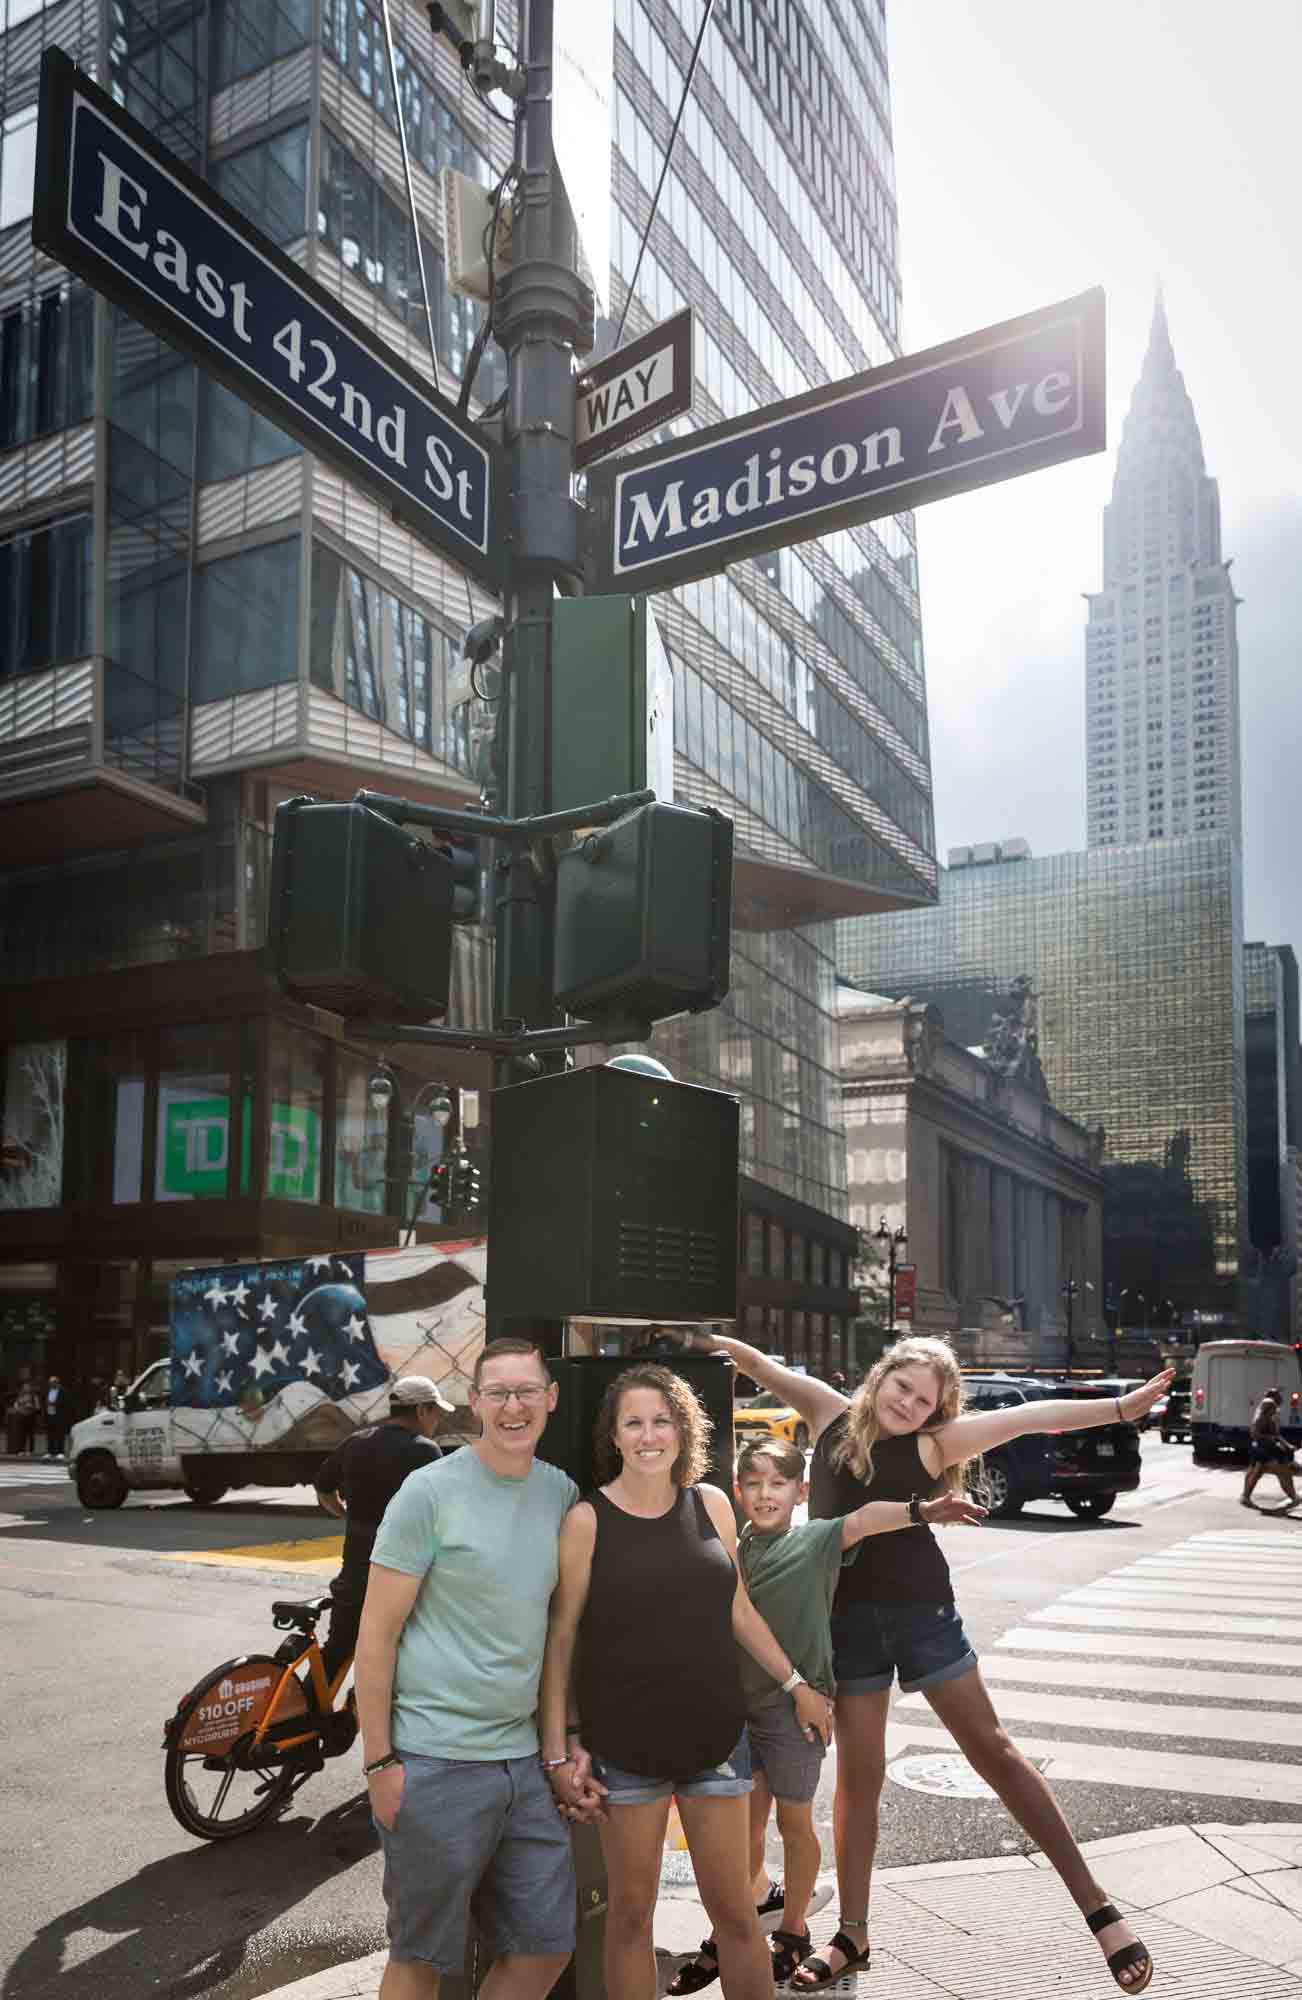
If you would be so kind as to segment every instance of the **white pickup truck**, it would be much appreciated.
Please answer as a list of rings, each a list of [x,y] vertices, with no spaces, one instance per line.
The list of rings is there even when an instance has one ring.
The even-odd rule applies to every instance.
[[[389,1386],[399,1374],[431,1376],[449,1399],[464,1409],[475,1359],[484,1342],[485,1243],[482,1239],[360,1254],[339,1253],[183,1273],[171,1284],[171,1355],[148,1366],[112,1410],[101,1411],[73,1427],[68,1439],[68,1466],[82,1503],[90,1509],[116,1508],[132,1491],[182,1489],[197,1505],[212,1505],[233,1488],[311,1484],[321,1462],[344,1435],[387,1414]],[[448,1417],[440,1435],[465,1434],[456,1417]]]

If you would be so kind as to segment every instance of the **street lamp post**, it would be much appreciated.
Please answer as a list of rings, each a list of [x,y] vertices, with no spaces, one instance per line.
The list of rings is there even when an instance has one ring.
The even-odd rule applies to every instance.
[[[446,1085],[440,1081],[431,1080],[418,1089],[409,1106],[404,1107],[397,1079],[393,1071],[382,1061],[368,1083],[370,1102],[378,1113],[396,1104],[402,1140],[400,1150],[400,1172],[381,1176],[386,1187],[396,1183],[400,1190],[399,1203],[403,1243],[410,1244],[418,1215],[440,1162],[432,1162],[429,1170],[418,1178],[413,1171],[414,1164],[416,1119],[424,1109],[444,1134],[453,1117],[453,1102]],[[452,1154],[466,1151],[458,1129],[451,1146]],[[411,1198],[410,1218],[407,1211],[409,1194]]]
[[[1074,1267],[1069,1267],[1067,1278],[1061,1289],[1062,1295],[1066,1303],[1066,1360],[1067,1374],[1071,1374],[1074,1364],[1074,1347],[1073,1332],[1075,1299],[1084,1291],[1091,1292],[1095,1289],[1090,1282],[1079,1283],[1074,1276]]]
[[[901,1251],[907,1243],[907,1232],[902,1224],[892,1232],[883,1214],[873,1237],[886,1246],[889,1280],[889,1332],[894,1333],[896,1316],[896,1274]]]

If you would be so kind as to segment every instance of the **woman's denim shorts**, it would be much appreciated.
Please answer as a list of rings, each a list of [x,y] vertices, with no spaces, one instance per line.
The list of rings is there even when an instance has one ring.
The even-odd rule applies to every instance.
[[[831,1624],[837,1689],[839,1696],[884,1691],[898,1675],[902,1693],[924,1690],[965,1674],[978,1663],[954,1604],[889,1604],[856,1601],[833,1613]]]
[[[593,1775],[608,1788],[607,1806],[648,1803],[675,1795],[680,1798],[730,1798],[749,1794],[753,1790],[752,1761],[748,1737],[745,1730],[728,1758],[718,1766],[679,1777],[660,1779],[627,1772],[594,1756]]]

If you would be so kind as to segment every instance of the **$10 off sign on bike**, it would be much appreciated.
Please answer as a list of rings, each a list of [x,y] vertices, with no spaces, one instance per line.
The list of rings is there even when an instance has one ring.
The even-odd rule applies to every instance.
[[[232,1747],[238,1740],[256,1730],[263,1720],[275,1690],[282,1680],[283,1669],[266,1659],[233,1665],[222,1672],[197,1699],[184,1726],[181,1741],[182,1750],[218,1753]],[[306,1705],[300,1684],[291,1677],[286,1683],[276,1709],[276,1721],[288,1720],[305,1712]]]

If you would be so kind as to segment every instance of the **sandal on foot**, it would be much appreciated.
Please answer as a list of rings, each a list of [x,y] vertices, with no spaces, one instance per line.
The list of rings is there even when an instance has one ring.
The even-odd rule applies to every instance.
[[[1137,1994],[1145,1991],[1153,1976],[1154,1964],[1148,1949],[1139,1941],[1121,1947],[1107,1956],[1106,1963],[1116,1984],[1127,1994]],[[1096,1936],[1110,1926],[1128,1920],[1109,1902],[1085,1918],[1087,1926]],[[1148,1970],[1140,1980],[1124,1983],[1120,1976],[1123,1972],[1145,1964]]]
[[[679,1969],[666,1989],[668,1995],[689,1995],[702,1990],[719,1978],[719,1965],[716,1945],[712,1936],[702,1940],[696,1956]]]
[[[860,1969],[869,1970],[872,1948],[867,1942],[861,1951],[844,1929],[838,1931],[824,1950],[835,1950],[841,1953],[846,1961],[839,1970],[834,1971],[822,1953],[806,1957],[798,1970],[813,1977],[808,1979],[793,1980],[791,1990],[798,1993],[818,1991],[830,1986],[849,1974]]]
[[[779,1929],[771,1934],[770,1946],[773,1962],[773,1977],[775,1985],[782,1985],[790,1981],[795,1970],[809,1957],[812,1950],[812,1940],[807,1926],[801,1934]]]

